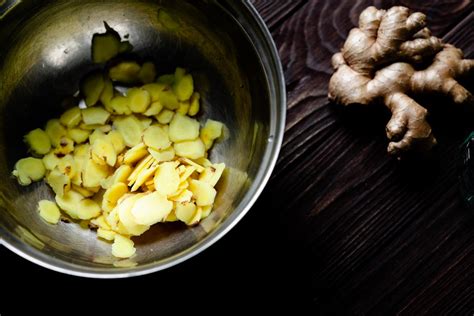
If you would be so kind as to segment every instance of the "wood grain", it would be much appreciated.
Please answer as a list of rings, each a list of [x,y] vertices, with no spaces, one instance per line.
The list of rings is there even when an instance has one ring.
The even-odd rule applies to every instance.
[[[370,3],[382,9],[401,4],[426,13],[433,33],[463,49],[468,57],[474,58],[472,1],[435,1],[425,4],[414,1],[334,1],[313,0],[306,3],[278,26],[274,24],[273,35],[277,44],[285,71],[288,91],[288,118],[283,149],[265,199],[271,199],[280,215],[288,251],[300,261],[292,266],[305,272],[296,272],[294,284],[309,291],[313,306],[322,314],[340,313],[381,315],[398,313],[407,314],[465,314],[474,312],[474,215],[463,207],[458,191],[456,161],[461,141],[474,126],[471,120],[466,119],[466,110],[449,107],[449,100],[428,100],[433,110],[433,128],[440,144],[431,159],[398,163],[386,156],[384,126],[388,120],[388,113],[380,109],[341,109],[327,102],[327,83],[331,74],[330,57],[342,44],[348,31],[356,24],[359,13]],[[267,2],[263,14],[270,11]]]
[[[303,0],[251,0],[251,1],[259,12],[265,19],[267,26],[271,29],[283,21],[286,17],[290,16],[302,6],[307,1]]]

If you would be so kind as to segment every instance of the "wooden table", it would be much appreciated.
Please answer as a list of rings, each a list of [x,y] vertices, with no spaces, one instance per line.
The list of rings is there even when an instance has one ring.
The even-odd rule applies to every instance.
[[[460,144],[474,125],[474,116],[463,109],[457,109],[446,99],[434,102],[431,121],[440,145],[429,160],[400,163],[386,155],[385,125],[390,117],[384,110],[342,110],[329,103],[326,96],[328,81],[331,75],[330,58],[342,45],[349,30],[357,24],[359,13],[370,4],[384,9],[394,5],[404,5],[427,14],[429,25],[434,34],[464,50],[467,57],[474,58],[474,3],[470,1],[357,1],[345,0],[275,1],[255,0],[255,5],[266,21],[278,46],[285,73],[288,92],[288,116],[284,144],[276,170],[260,205],[272,202],[275,208],[261,215],[262,219],[279,215],[278,233],[284,246],[281,256],[286,256],[294,286],[305,284],[304,294],[321,313],[388,315],[393,313],[418,314],[472,315],[474,311],[474,213],[464,208],[458,189],[456,162]],[[256,209],[251,216],[258,216]]]
[[[420,1],[316,0],[254,0],[255,5],[266,21],[278,46],[285,72],[288,92],[288,115],[285,140],[273,177],[253,209],[227,236],[202,254],[174,268],[149,276],[125,280],[100,281],[75,278],[48,271],[17,257],[4,249],[0,250],[4,271],[21,271],[21,279],[33,279],[59,289],[66,284],[70,292],[83,285],[92,291],[122,288],[139,298],[151,294],[156,298],[157,308],[164,302],[170,306],[174,302],[183,303],[178,297],[183,295],[188,306],[208,306],[222,301],[231,308],[245,308],[253,302],[264,308],[290,306],[295,314],[347,315],[356,314],[388,315],[398,313],[409,315],[432,314],[457,315],[472,315],[474,311],[474,212],[464,208],[459,193],[455,161],[459,153],[459,145],[470,130],[474,130],[473,116],[443,99],[433,102],[431,122],[439,143],[431,158],[419,161],[399,162],[387,156],[384,127],[390,115],[382,109],[356,110],[339,109],[327,101],[327,84],[331,74],[330,57],[342,44],[348,31],[357,21],[359,13],[368,5],[386,8],[399,3],[427,13],[430,27],[436,35],[463,49],[468,57],[474,58],[474,3],[469,0]],[[135,292],[144,283],[157,285],[153,293]],[[15,280],[4,282],[6,289],[23,286]],[[58,290],[54,295],[71,295]],[[313,313],[302,313],[303,308],[309,308]]]

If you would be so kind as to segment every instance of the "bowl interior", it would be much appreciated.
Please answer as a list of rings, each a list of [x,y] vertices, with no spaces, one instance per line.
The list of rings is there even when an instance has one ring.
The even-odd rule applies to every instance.
[[[230,225],[240,214],[244,197],[248,195],[263,160],[270,134],[270,117],[269,86],[258,48],[251,41],[242,26],[248,17],[242,16],[236,17],[239,4],[228,1],[93,1],[22,1],[0,20],[0,159],[0,233],[8,245],[34,260],[69,270],[97,273],[115,273],[118,267],[125,269],[145,269],[151,266],[165,265],[202,244],[222,226]],[[159,74],[172,73],[177,66],[185,67],[194,75],[196,90],[202,94],[202,108],[198,118],[201,122],[209,118],[224,122],[227,128],[225,140],[216,144],[211,153],[211,160],[225,162],[228,169],[218,186],[218,193],[213,214],[195,227],[189,228],[179,223],[159,224],[143,235],[134,239],[137,249],[136,257],[120,261],[111,256],[110,244],[97,239],[94,232],[73,223],[45,224],[36,213],[37,202],[42,199],[54,199],[54,195],[47,185],[41,182],[25,187],[20,187],[10,175],[15,162],[28,154],[21,137],[32,128],[43,127],[47,120],[57,116],[71,105],[71,97],[78,89],[80,79],[88,72],[98,67],[90,62],[92,34],[104,32],[104,21],[132,43],[134,58],[142,61],[151,60],[156,63]],[[158,10],[165,10],[179,26],[171,28],[159,18]]]

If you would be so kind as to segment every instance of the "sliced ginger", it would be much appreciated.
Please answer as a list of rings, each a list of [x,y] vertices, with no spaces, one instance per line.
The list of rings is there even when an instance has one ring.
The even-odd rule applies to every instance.
[[[114,240],[114,242],[112,246],[112,253],[115,257],[122,258],[128,258],[134,255],[136,251],[133,241],[128,238],[125,237],[120,235],[115,235]]]
[[[174,110],[178,109],[179,105],[179,101],[177,97],[169,87],[167,87],[162,90],[158,92],[158,99],[165,108],[169,110]]]
[[[44,219],[47,222],[51,224],[57,224],[60,218],[60,211],[56,203],[46,200],[42,200],[38,202],[38,209],[40,217]]]
[[[79,144],[83,143],[88,140],[89,136],[91,133],[91,131],[78,128],[72,128],[67,130],[67,136],[71,139],[77,144]]]
[[[95,34],[92,40],[92,58],[95,63],[102,63],[107,61],[118,55],[120,46],[120,37],[116,38],[115,34],[109,34]]]
[[[133,216],[138,224],[147,225],[151,226],[152,225],[163,221],[173,209],[173,202],[169,201],[165,196],[156,191],[149,194],[143,196],[136,200],[131,210]]]
[[[65,174],[61,172],[57,169],[54,169],[47,175],[45,179],[48,184],[57,195],[62,196],[70,189],[71,183],[71,179]]]
[[[114,241],[115,237],[117,234],[117,233],[111,230],[106,229],[99,227],[97,230],[97,236],[102,239],[110,241]],[[129,257],[124,257],[127,258]],[[132,253],[131,251],[130,253]]]
[[[128,164],[132,164],[138,161],[147,155],[148,155],[148,152],[146,148],[146,145],[142,143],[139,143],[126,152],[124,156],[124,163]]]
[[[198,139],[190,141],[185,141],[177,143],[174,144],[174,148],[177,156],[193,159],[197,159],[203,157],[204,157],[206,150],[204,143],[198,137]]]
[[[204,206],[211,205],[215,202],[214,201],[216,195],[216,191],[211,184],[198,180],[191,179],[189,188],[196,200],[196,204],[199,206]]]
[[[175,151],[173,147],[171,146],[167,148],[162,150],[156,150],[152,148],[148,148],[148,151],[158,163],[163,162],[170,161],[174,159],[176,155],[175,156]]]
[[[132,186],[137,179],[140,173],[144,170],[150,167],[154,163],[153,158],[151,155],[147,155],[143,158],[136,164],[134,169],[130,174],[126,180],[128,181],[128,186]]]
[[[81,111],[77,106],[66,111],[60,116],[59,120],[61,124],[68,128],[72,128],[78,125],[81,121]]]
[[[62,125],[58,119],[52,119],[47,122],[45,127],[45,131],[49,138],[52,147],[57,147],[59,144],[61,138],[65,136],[67,136],[67,129]]]
[[[112,186],[117,183],[126,183],[129,176],[132,172],[132,168],[128,165],[123,164],[115,170],[114,174],[105,179],[101,180],[101,187],[104,189],[108,189]]]
[[[188,114],[190,116],[195,116],[199,111],[200,107],[199,103],[200,99],[200,95],[198,92],[194,92],[190,99],[190,104],[187,115]]]
[[[50,171],[54,169],[58,164],[60,160],[53,152],[49,152],[49,153],[45,155],[42,159],[44,165],[46,169]]]
[[[222,175],[225,169],[225,164],[223,163],[218,163],[220,164],[215,164],[211,166],[205,168],[201,173],[199,177],[200,182],[201,181],[206,182],[212,186],[215,186]]]
[[[198,138],[199,134],[199,130],[200,126],[198,121],[187,116],[177,113],[173,118],[169,125],[169,136],[171,141],[176,142],[191,140]]]
[[[112,167],[116,164],[117,156],[116,150],[111,142],[106,140],[104,137],[98,139],[92,144],[91,151],[91,156],[93,161],[98,164],[104,165],[106,164]]]
[[[213,206],[214,205],[206,205],[208,206],[204,206],[200,207],[202,211],[201,212],[201,219],[203,219],[209,216],[212,210]]]
[[[121,153],[125,148],[126,147],[122,136],[118,131],[114,130],[113,130],[109,132],[106,137],[105,137],[107,141],[109,141],[112,145],[114,149],[117,154]]]
[[[197,119],[189,117],[198,113],[200,96],[194,89],[192,76],[181,68],[177,68],[174,74],[160,76],[155,83],[156,71],[154,64],[127,61],[114,64],[109,70],[110,78],[102,73],[96,72],[86,76],[81,85],[81,92],[88,107],[84,109],[74,107],[67,110],[57,119],[48,120],[44,130],[35,128],[25,136],[25,141],[34,157],[22,158],[16,164],[13,174],[23,186],[44,178],[55,194],[55,202],[43,200],[38,205],[39,214],[47,223],[57,224],[62,212],[74,220],[95,227],[99,238],[112,242],[112,254],[119,258],[128,258],[136,252],[131,236],[140,236],[153,225],[162,222],[181,221],[188,225],[196,225],[211,212],[216,194],[214,187],[225,169],[225,164],[212,164],[207,158],[207,151],[221,134],[222,124],[210,119],[202,129]],[[106,62],[120,53],[120,37],[107,33],[94,36],[93,53],[96,62]],[[142,81],[145,85],[126,89],[114,88],[114,80],[129,84]]]
[[[50,151],[51,147],[51,142],[47,133],[41,129],[37,129],[33,130],[26,135],[24,139],[30,148],[31,151],[35,154],[42,155],[46,154]]]
[[[176,113],[172,111],[167,109],[163,109],[156,117],[157,121],[161,124],[168,124],[173,118],[175,114]]]
[[[143,141],[146,146],[154,150],[159,151],[170,147],[171,143],[169,138],[169,134],[161,127],[157,125],[148,127],[143,134]]]
[[[91,188],[100,186],[101,180],[105,178],[109,175],[109,167],[106,165],[96,163],[93,159],[87,159],[82,167],[82,182],[85,187],[89,187]]]
[[[177,194],[169,197],[169,200],[176,202],[191,202],[193,195],[194,194],[190,191],[186,189],[183,189]]]
[[[85,102],[87,106],[94,106],[98,102],[102,92],[105,84],[103,75],[100,73],[92,73],[85,78],[81,85],[81,90],[84,97]]]
[[[65,193],[61,195],[56,194],[55,199],[55,200],[57,204],[60,208],[62,210],[72,218],[74,219],[78,219],[79,217],[77,210],[77,208],[79,204],[84,198],[81,194],[73,190],[70,190]]]
[[[21,159],[15,164],[15,168],[12,174],[17,177],[18,181],[21,185],[28,185],[35,181],[39,181],[44,177],[46,173],[46,169],[41,159],[31,157]]]
[[[152,160],[152,163],[148,165],[144,168],[137,174],[135,179],[132,179],[129,183],[129,185],[132,185],[131,189],[131,193],[136,191],[150,179],[157,169],[158,167],[158,163]]]
[[[62,156],[66,155],[70,153],[74,150],[74,141],[68,137],[66,135],[59,140],[59,144],[52,152],[58,156]]]
[[[149,229],[149,225],[139,224],[136,219],[131,212],[137,200],[146,194],[142,193],[135,194],[125,195],[118,204],[116,208],[117,210],[120,223],[118,224],[122,224],[125,230],[129,235],[138,236],[142,234]]]
[[[109,76],[113,81],[117,81],[130,84],[139,81],[139,76],[141,69],[140,65],[134,61],[123,61],[109,69]]]
[[[130,104],[130,100],[128,97],[122,96],[119,95],[112,98],[109,103],[109,106],[112,111],[113,114],[118,114],[123,115],[123,114],[127,115],[131,114]]]
[[[104,21],[104,24],[106,31],[105,33],[97,33],[93,35],[92,42],[92,59],[94,63],[103,63],[108,61],[116,56],[121,52],[127,50],[126,48],[122,48],[122,44],[129,42],[122,42],[119,34],[114,30],[106,23]]]
[[[93,108],[89,108],[82,110],[82,116],[83,122],[87,125],[104,125],[107,121],[110,116],[110,113],[104,109],[100,107],[91,107]]]
[[[146,84],[141,88],[147,91],[150,95],[152,103],[153,102],[159,101],[160,99],[161,92],[166,89],[168,89],[168,87],[166,84],[160,83],[148,83],[150,84]]]
[[[156,69],[154,63],[150,62],[145,62],[142,66],[138,76],[141,82],[146,83],[152,83],[154,80],[156,76]]]
[[[149,108],[143,113],[146,116],[154,116],[160,113],[163,108],[163,106],[160,101],[155,101],[151,103]]]
[[[114,96],[114,89],[112,81],[108,78],[105,78],[104,83],[104,87],[102,92],[100,96],[100,101],[104,106],[106,109],[110,111],[110,103],[112,99]]]
[[[158,168],[154,177],[154,184],[155,190],[165,196],[171,195],[177,191],[179,186],[180,182],[179,174],[175,168],[175,162],[163,162]]]
[[[221,137],[223,129],[223,124],[220,122],[209,119],[206,122],[205,126],[201,129],[200,136],[200,137],[204,144],[206,148],[207,149],[211,148],[215,140]]]
[[[102,200],[102,208],[105,212],[109,212],[113,210],[113,208],[117,205],[117,201],[128,192],[128,187],[126,184],[121,182],[118,182],[113,184],[110,188],[105,191],[104,196]]]
[[[143,89],[133,88],[128,91],[128,95],[127,96],[129,99],[129,107],[132,112],[137,113],[144,113],[147,109],[149,106],[151,102],[151,97],[148,91]]]
[[[192,224],[193,221],[195,216],[196,210],[197,208],[195,203],[189,202],[177,202],[175,208],[175,215],[178,220],[182,221],[188,225]]]
[[[86,220],[94,218],[100,215],[101,211],[100,207],[94,200],[90,199],[84,199],[79,202],[80,203],[76,206],[77,208],[77,215],[79,219]]]
[[[134,116],[128,115],[126,116],[117,118],[114,122],[114,126],[117,131],[121,134],[123,139],[125,143],[128,147],[132,147],[140,143],[143,129],[143,127],[139,120]]]
[[[194,91],[194,87],[192,75],[188,74],[181,77],[175,82],[173,86],[173,90],[177,97],[179,101],[184,101],[189,100],[192,95]]]
[[[175,75],[173,74],[164,74],[166,75],[162,75],[157,78],[157,82],[168,86],[172,86],[174,84],[175,80]]]

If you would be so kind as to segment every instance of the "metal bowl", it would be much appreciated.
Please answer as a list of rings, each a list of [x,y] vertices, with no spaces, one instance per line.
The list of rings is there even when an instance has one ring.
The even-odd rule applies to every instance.
[[[111,278],[137,276],[167,268],[190,258],[208,247],[224,235],[245,215],[257,198],[267,181],[275,164],[283,136],[286,104],[284,80],[278,54],[267,28],[249,1],[191,0],[121,1],[116,0],[46,1],[29,0],[16,1],[2,1],[0,11],[0,138],[0,239],[2,244],[24,258],[55,271],[86,277]],[[228,128],[227,138],[212,149],[211,160],[226,162],[228,169],[219,186],[214,212],[197,226],[190,228],[178,223],[159,224],[138,238],[134,238],[137,254],[129,260],[118,260],[111,256],[110,244],[97,239],[95,233],[74,223],[45,224],[37,214],[37,202],[42,199],[53,199],[52,191],[43,182],[21,188],[10,175],[15,161],[27,155],[27,149],[22,141],[22,135],[34,128],[44,126],[46,120],[56,116],[70,105],[69,98],[77,91],[80,79],[95,67],[90,60],[92,34],[104,32],[104,21],[133,43],[136,58],[155,61],[159,73],[169,73],[177,66],[186,67],[194,75],[196,88],[202,94],[203,106],[199,119],[213,118],[224,122]],[[158,10],[165,10],[179,26],[171,28],[159,17]]]

